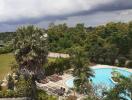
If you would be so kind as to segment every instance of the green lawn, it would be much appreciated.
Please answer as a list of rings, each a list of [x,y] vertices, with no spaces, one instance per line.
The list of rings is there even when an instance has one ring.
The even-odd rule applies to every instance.
[[[55,62],[56,58],[48,58],[48,62]]]
[[[13,54],[1,54],[0,57],[0,80],[3,79],[6,74],[10,72],[10,66],[11,62],[15,61],[14,56],[13,58]]]

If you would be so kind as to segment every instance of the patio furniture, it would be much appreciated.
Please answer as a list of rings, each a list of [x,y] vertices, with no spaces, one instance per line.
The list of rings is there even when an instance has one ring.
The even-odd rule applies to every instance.
[[[49,82],[50,81],[46,78],[42,80],[39,80],[39,83],[45,84]]]
[[[49,77],[50,81],[56,82],[63,79],[62,78],[62,77],[59,76],[55,74],[53,75],[52,75]]]

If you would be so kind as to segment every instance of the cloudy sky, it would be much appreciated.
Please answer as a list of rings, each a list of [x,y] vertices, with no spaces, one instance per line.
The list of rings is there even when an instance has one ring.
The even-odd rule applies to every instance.
[[[0,31],[15,31],[17,27],[21,26],[22,25],[26,25],[33,24],[42,27],[48,27],[48,24],[52,22],[56,23],[54,24],[66,23],[70,26],[74,26],[77,23],[83,23],[87,26],[95,26],[105,24],[105,23],[113,21],[116,22],[120,21],[125,22],[132,21],[132,0],[0,0]]]

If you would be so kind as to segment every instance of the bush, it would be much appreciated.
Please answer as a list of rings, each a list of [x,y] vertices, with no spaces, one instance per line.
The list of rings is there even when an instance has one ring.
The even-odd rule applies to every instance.
[[[131,68],[132,68],[132,61],[127,61],[125,65],[126,67]]]
[[[118,63],[116,65],[120,67],[121,67],[125,66],[126,58],[124,57],[119,57],[118,59]]]
[[[7,46],[0,48],[0,54],[2,54],[9,53],[13,51],[13,48],[10,46]]]
[[[17,83],[16,84],[16,91],[18,96],[21,97],[29,97],[31,94],[31,79],[26,80],[25,81],[24,76],[20,76],[20,77]]]
[[[49,96],[45,91],[41,90],[37,90],[37,94],[38,98],[36,99],[41,100],[56,100],[58,99],[54,96]]]
[[[2,91],[0,91],[0,98],[2,98]]]
[[[48,62],[48,63],[45,67],[45,75],[48,75],[46,76],[51,75],[55,73],[63,74],[63,71],[69,69],[70,67],[70,62],[69,64],[70,61],[69,60],[71,59],[67,58],[58,58],[53,62]]]
[[[11,75],[9,75],[8,78],[8,89],[14,90],[14,81]]]
[[[0,98],[9,98],[10,96],[10,98],[14,97],[14,91],[12,90],[7,90],[5,91],[0,91]]]

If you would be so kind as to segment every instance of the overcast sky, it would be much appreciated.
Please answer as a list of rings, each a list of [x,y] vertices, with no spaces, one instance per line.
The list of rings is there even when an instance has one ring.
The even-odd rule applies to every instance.
[[[32,24],[45,28],[48,27],[49,23],[54,22],[55,24],[66,23],[70,26],[74,26],[77,23],[83,23],[87,26],[95,26],[105,24],[112,21],[117,22],[122,21],[120,22],[125,22],[132,21],[132,0],[0,0],[0,31],[15,31],[18,26]]]

